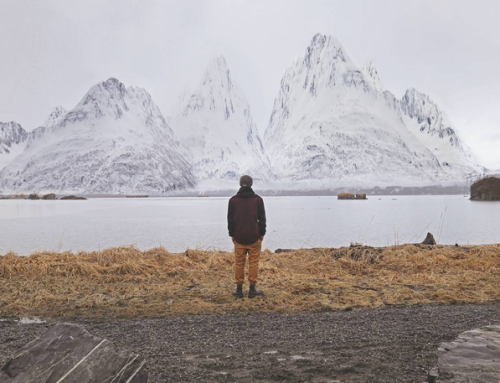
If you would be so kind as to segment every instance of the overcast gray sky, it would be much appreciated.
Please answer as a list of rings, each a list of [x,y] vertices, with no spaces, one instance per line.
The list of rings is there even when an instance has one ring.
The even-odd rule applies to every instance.
[[[348,0],[254,1],[220,0],[215,1],[49,0],[0,0],[0,121],[17,121],[30,130],[43,123],[55,105],[73,108],[92,85],[110,77],[116,77],[126,84],[140,86],[149,91],[166,117],[170,114],[181,91],[196,86],[210,58],[221,54],[225,56],[234,78],[247,96],[261,134],[265,130],[282,75],[295,57],[302,55],[312,36],[317,32],[336,35],[360,67],[367,59],[373,61],[386,88],[400,98],[410,86],[428,94],[446,111],[464,139],[484,165],[500,169],[500,22],[500,1],[494,0]]]

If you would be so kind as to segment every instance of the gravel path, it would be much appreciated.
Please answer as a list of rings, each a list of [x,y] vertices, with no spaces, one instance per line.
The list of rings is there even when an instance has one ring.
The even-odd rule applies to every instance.
[[[138,352],[148,360],[149,383],[176,382],[309,382],[425,382],[428,370],[437,363],[436,351],[440,342],[453,340],[460,332],[484,325],[500,323],[500,304],[484,305],[423,305],[313,314],[233,315],[208,315],[146,319],[109,319],[81,318],[67,321],[81,323],[93,334],[106,338],[125,348]],[[52,320],[45,324],[21,325],[9,320],[0,322],[0,365],[4,364],[17,350],[59,320]]]

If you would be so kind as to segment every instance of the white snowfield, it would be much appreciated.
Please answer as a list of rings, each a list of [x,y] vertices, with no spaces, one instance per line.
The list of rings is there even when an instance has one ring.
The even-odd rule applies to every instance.
[[[304,54],[285,71],[263,141],[253,121],[248,101],[233,79],[224,58],[219,57],[210,62],[197,88],[180,99],[180,104],[173,117],[166,120],[147,91],[136,87],[126,87],[114,77],[92,87],[79,104],[69,111],[58,106],[43,125],[28,133],[16,122],[0,123],[0,194],[38,192],[165,195],[187,190],[206,191],[234,189],[241,174],[251,174],[260,190],[317,190],[344,187],[462,185],[488,170],[478,164],[445,115],[429,97],[410,88],[401,100],[385,89],[373,64],[369,62],[359,69],[335,37],[316,34]]]

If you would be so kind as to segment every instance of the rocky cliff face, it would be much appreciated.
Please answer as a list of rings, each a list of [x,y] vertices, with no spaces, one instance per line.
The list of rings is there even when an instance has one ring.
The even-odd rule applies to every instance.
[[[24,130],[20,124],[13,122],[4,123],[0,122],[0,170],[6,166],[11,161],[25,149],[30,134]]]
[[[469,148],[463,143],[450,121],[441,109],[426,95],[419,92],[414,89],[409,89],[405,94],[400,102],[404,122],[408,128],[416,137],[421,142],[430,150],[437,159],[447,174],[466,175],[472,175],[484,172],[485,169],[477,164],[474,159]]]

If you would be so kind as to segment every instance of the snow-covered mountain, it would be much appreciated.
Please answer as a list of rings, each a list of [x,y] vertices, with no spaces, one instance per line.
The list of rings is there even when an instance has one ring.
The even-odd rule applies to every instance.
[[[284,74],[265,135],[265,146],[282,185],[289,188],[329,188],[339,186],[377,186],[394,185],[417,186],[450,182],[465,182],[466,176],[479,170],[470,157],[468,151],[438,109],[433,109],[429,103],[421,109],[417,94],[410,92],[400,101],[391,93],[385,90],[374,66],[370,63],[359,69],[351,59],[339,41],[333,37],[316,34],[306,50],[305,56],[295,60]],[[427,120],[428,115],[432,123],[430,137],[450,134],[447,139],[452,137],[453,145],[439,145],[434,141],[422,136],[421,125],[416,130],[409,122]],[[447,140],[437,138],[442,143]],[[436,155],[435,147],[440,147]]]
[[[4,123],[0,122],[0,170],[4,168],[7,164],[24,151],[28,141],[29,133],[25,131],[21,125],[12,121],[13,122]]]
[[[257,182],[268,182],[274,177],[258,131],[253,121],[249,105],[244,94],[235,83],[223,57],[218,57],[210,62],[203,77],[195,91],[181,96],[178,109],[171,120],[171,124],[177,137],[186,148],[185,156],[192,163],[195,176],[200,185],[200,190],[229,187],[234,188],[235,182],[245,173],[251,174]]]
[[[167,121],[146,91],[136,87],[126,87],[114,77],[94,86],[74,108],[68,111],[59,106],[54,109],[44,124],[28,133],[16,122],[0,123],[0,193],[41,192],[164,194],[196,187],[198,191],[233,189],[242,173],[252,175],[260,189],[327,189],[348,186],[370,187],[381,186],[422,186],[446,184],[462,184],[488,170],[479,166],[445,114],[428,96],[410,88],[400,100],[385,88],[373,63],[369,62],[359,69],[338,40],[330,36],[316,34],[302,57],[296,59],[284,74],[265,135],[264,145],[253,121],[248,101],[236,84],[223,57],[212,59],[195,91],[182,93],[174,116]]]
[[[470,150],[462,141],[445,114],[440,109],[428,96],[417,91],[412,88],[407,90],[400,103],[404,122],[406,125],[414,134],[436,157],[446,172],[462,174],[466,175],[484,172],[486,169],[478,165]]]
[[[58,107],[50,116],[46,123],[29,134],[29,142],[25,150],[5,167],[0,173],[0,192],[27,192],[36,191],[92,193],[140,193],[163,194],[180,189],[191,188],[196,184],[190,166],[180,154],[181,148],[161,113],[149,94],[143,89],[135,87],[125,87],[118,79],[112,78],[93,86],[77,106],[68,112]]]

